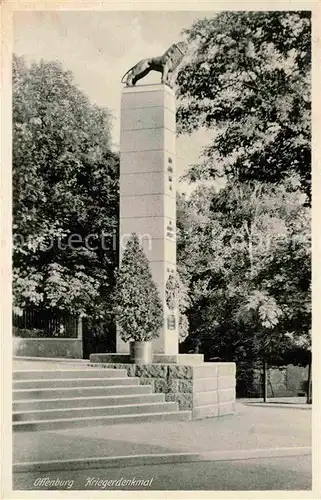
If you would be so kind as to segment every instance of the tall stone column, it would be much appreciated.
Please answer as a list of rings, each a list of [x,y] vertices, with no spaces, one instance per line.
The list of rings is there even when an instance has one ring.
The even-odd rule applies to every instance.
[[[164,307],[164,319],[159,338],[153,341],[153,353],[173,355],[178,354],[178,317],[177,304],[172,300],[171,285],[176,269],[176,196],[175,151],[176,124],[175,119],[175,94],[167,85],[157,84],[123,88],[121,103],[120,170],[120,259],[129,235],[135,232],[138,236],[150,264],[153,278],[158,288]],[[122,341],[117,333],[117,353],[129,353],[129,344]]]
[[[234,413],[235,401],[235,363],[204,363],[203,354],[178,354],[178,317],[177,304],[173,303],[169,285],[176,269],[176,237],[175,132],[175,96],[171,89],[163,84],[126,87],[122,92],[121,109],[120,181],[120,259],[128,237],[134,232],[138,235],[146,255],[149,260],[153,278],[159,290],[164,307],[164,319],[159,338],[153,341],[153,358],[152,365],[139,366],[130,363],[129,344],[122,342],[117,333],[117,353],[95,353],[90,355],[90,362],[95,363],[103,363],[105,367],[118,368],[121,362],[129,375],[142,378],[144,385],[149,378],[154,391],[164,393],[167,401],[177,402],[180,410],[191,410],[193,419]]]

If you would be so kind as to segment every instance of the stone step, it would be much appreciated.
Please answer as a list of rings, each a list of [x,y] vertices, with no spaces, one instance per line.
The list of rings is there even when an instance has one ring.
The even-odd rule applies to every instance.
[[[44,420],[21,422],[13,422],[13,431],[33,431],[56,430],[66,428],[88,427],[92,426],[107,425],[142,422],[158,420],[191,420],[191,411],[187,410],[188,411],[176,411],[164,412],[146,413],[126,415],[106,416],[79,418]]]
[[[94,387],[75,387],[67,388],[63,387],[53,388],[27,389],[23,389],[13,390],[13,401],[32,399],[70,398],[77,397],[101,396],[126,395],[124,394],[135,395],[151,393],[153,388],[149,385],[114,385],[116,386]]]
[[[112,378],[127,377],[127,369],[88,369],[87,370],[85,366],[83,369],[75,369],[49,370],[19,370],[13,371],[13,381],[19,380],[52,379],[64,379],[91,378],[105,378],[110,377]]]
[[[139,379],[134,377],[130,378],[129,377],[115,378],[108,377],[106,378],[92,378],[84,377],[86,378],[68,379],[63,379],[25,380],[13,381],[13,389],[30,389],[53,388],[58,388],[62,386],[62,384],[64,388],[75,387],[73,388],[82,387],[114,386],[133,385],[139,385]]]
[[[127,405],[90,407],[84,408],[83,407],[54,410],[35,410],[13,413],[13,422],[22,422],[46,420],[78,418],[120,415],[167,412],[178,411],[178,405],[174,402],[158,402],[154,403],[132,404]]]
[[[51,399],[35,399],[16,401],[13,402],[13,412],[20,412],[34,410],[45,410],[50,409],[54,410],[72,408],[82,408],[100,406],[132,405],[151,403],[160,403],[165,402],[165,398],[164,394],[158,393],[157,394],[151,393],[150,394],[128,395],[102,396],[80,397],[76,397],[65,399],[61,398]]]

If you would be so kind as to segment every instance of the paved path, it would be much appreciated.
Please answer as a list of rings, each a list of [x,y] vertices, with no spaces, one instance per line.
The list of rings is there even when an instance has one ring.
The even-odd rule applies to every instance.
[[[13,489],[28,490],[95,490],[99,491],[114,490],[252,490],[311,490],[311,457],[306,456],[298,457],[277,458],[242,460],[230,462],[208,462],[154,465],[150,465],[143,467],[130,467],[114,469],[97,469],[41,473],[15,474],[13,480]],[[137,480],[144,482],[137,484]]]
[[[271,407],[275,406],[276,407],[292,408],[296,408],[304,410],[312,410],[312,405],[306,403],[306,396],[302,397],[278,397],[268,398],[266,402],[263,401],[263,398],[249,398],[239,399],[238,401],[246,405],[252,406]]]
[[[143,424],[128,424],[71,429],[66,429],[55,431],[23,432],[14,432],[13,437],[13,449],[14,463],[43,461],[95,457],[125,456],[136,454],[197,452],[231,450],[246,450],[289,447],[311,447],[311,411],[303,411],[293,408],[271,408],[248,406],[237,404],[235,415],[184,422],[147,422]]]

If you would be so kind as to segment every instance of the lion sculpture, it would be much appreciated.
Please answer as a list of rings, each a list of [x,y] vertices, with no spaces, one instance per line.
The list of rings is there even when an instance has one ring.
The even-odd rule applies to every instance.
[[[181,62],[187,50],[187,42],[179,42],[171,45],[167,51],[162,56],[144,59],[140,61],[134,66],[126,72],[122,78],[121,82],[126,84],[126,86],[135,86],[136,82],[143,78],[151,71],[156,71],[161,73],[161,82],[166,84],[172,87],[173,81],[173,74]]]

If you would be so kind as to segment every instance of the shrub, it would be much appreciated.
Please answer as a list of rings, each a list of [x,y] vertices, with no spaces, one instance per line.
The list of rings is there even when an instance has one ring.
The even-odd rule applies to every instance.
[[[156,285],[153,281],[148,260],[140,246],[138,238],[136,234],[132,234],[125,248],[120,268],[116,273],[116,283],[114,297],[114,304],[115,318],[117,323],[120,328],[120,335],[123,341],[149,341],[158,336],[159,330],[163,324],[163,308],[159,294]]]

